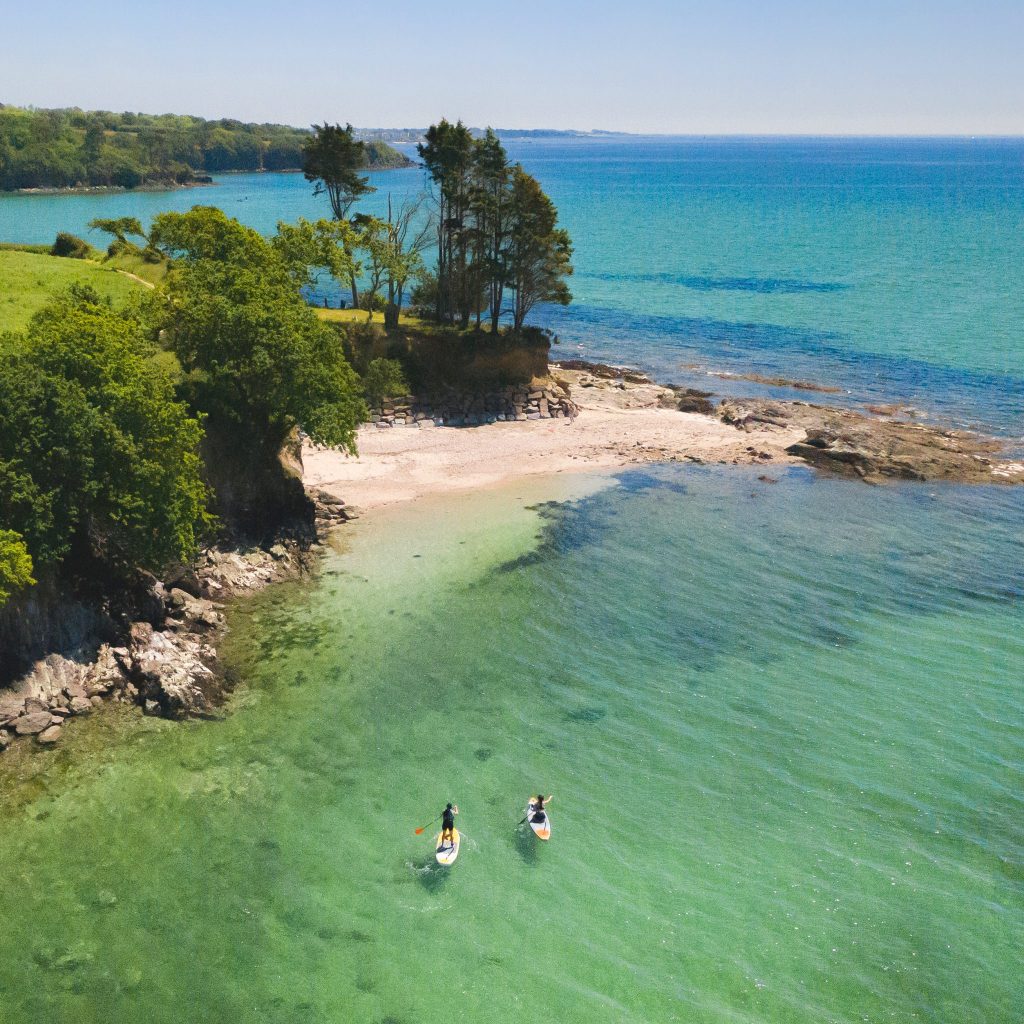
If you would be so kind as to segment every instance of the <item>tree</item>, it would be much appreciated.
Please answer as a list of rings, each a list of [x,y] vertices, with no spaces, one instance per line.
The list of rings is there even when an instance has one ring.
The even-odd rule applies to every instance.
[[[534,178],[517,165],[511,171],[510,216],[509,240],[506,259],[506,282],[514,293],[513,330],[520,331],[526,317],[538,302],[550,302],[566,305],[571,301],[571,294],[565,280],[573,271],[571,262],[572,246],[567,231],[557,227],[557,209]]]
[[[410,281],[421,278],[425,270],[422,254],[427,247],[432,227],[431,217],[421,217],[421,210],[425,196],[421,196],[411,201],[404,201],[394,211],[390,194],[388,200],[388,215],[386,224],[388,248],[386,263],[387,300],[385,307],[385,329],[397,329],[405,291]]]
[[[57,565],[73,554],[79,559],[98,559],[117,571],[138,567],[158,571],[171,562],[189,558],[208,523],[198,448],[203,428],[176,397],[172,377],[152,361],[153,347],[135,313],[116,312],[90,289],[78,287],[36,314],[22,343],[6,347],[0,361],[0,521],[20,534],[35,563]]]
[[[131,216],[124,216],[117,218],[94,218],[88,223],[89,230],[98,230],[112,235],[114,239],[110,246],[108,251],[110,255],[114,255],[117,251],[127,248],[135,248],[134,244],[128,241],[128,235],[145,239],[145,233],[138,218]]]
[[[425,141],[416,147],[437,189],[435,200],[437,204],[437,280],[436,313],[438,321],[452,321],[458,316],[465,326],[470,316],[467,274],[467,236],[465,232],[473,149],[472,135],[461,121],[453,125],[444,118],[439,123],[430,127],[425,135]]]
[[[33,566],[32,560],[21,536],[12,530],[0,529],[0,608],[4,605],[16,590],[33,585],[35,581],[32,576]]]
[[[476,142],[474,154],[474,185],[472,205],[477,223],[477,251],[475,256],[478,278],[482,278],[487,297],[487,305],[493,333],[497,333],[502,309],[506,276],[506,247],[512,224],[511,175],[506,152],[492,129],[488,128],[484,137]]]
[[[365,143],[355,140],[351,123],[344,128],[326,123],[313,126],[313,136],[308,139],[303,148],[303,168],[305,179],[315,183],[314,195],[327,194],[335,220],[342,221],[347,219],[352,206],[361,197],[375,191],[366,176],[358,172],[369,164]],[[353,306],[358,306],[358,290],[354,272],[350,279]]]
[[[361,272],[361,264],[354,259],[353,253],[358,243],[358,234],[347,221],[333,221],[323,219],[313,222],[300,217],[295,225],[278,221],[276,234],[271,240],[271,244],[288,268],[294,280],[302,287],[313,283],[321,269],[326,270],[340,285],[344,285]]]
[[[302,429],[315,443],[355,451],[355,429],[365,414],[356,375],[346,361],[338,334],[321,321],[303,300],[291,268],[274,245],[213,207],[196,207],[188,213],[163,213],[154,220],[153,235],[165,250],[181,258],[166,295],[162,323],[185,372],[190,375],[194,402],[200,410],[233,423],[242,438],[274,458],[293,428]]]

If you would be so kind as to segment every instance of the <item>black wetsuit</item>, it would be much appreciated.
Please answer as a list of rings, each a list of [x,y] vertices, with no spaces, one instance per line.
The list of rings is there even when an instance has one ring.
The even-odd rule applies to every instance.
[[[446,808],[442,816],[442,834],[447,831],[454,829],[454,814],[452,810]]]
[[[543,804],[535,802],[532,806],[532,811],[530,821],[536,823],[541,823],[545,820],[546,816]]]

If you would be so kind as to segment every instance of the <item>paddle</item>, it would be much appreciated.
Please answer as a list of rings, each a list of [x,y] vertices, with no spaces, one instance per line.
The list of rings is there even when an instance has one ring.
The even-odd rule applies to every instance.
[[[442,812],[424,826],[416,828],[414,834],[419,835],[423,833],[425,829],[438,820],[443,816],[443,812]]]

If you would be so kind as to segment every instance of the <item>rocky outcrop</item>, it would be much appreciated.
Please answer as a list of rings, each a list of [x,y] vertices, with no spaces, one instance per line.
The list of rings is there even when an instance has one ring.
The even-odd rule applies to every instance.
[[[574,418],[578,410],[564,387],[550,380],[529,385],[512,385],[477,391],[446,391],[386,400],[370,408],[370,422],[381,428],[404,426],[418,427],[479,425],[488,423],[553,418]]]
[[[822,470],[875,483],[893,479],[974,483],[1024,483],[1024,463],[999,458],[1004,446],[997,440],[970,433],[892,419],[864,415],[856,411],[795,401],[789,402],[760,399],[728,399],[719,405],[719,417],[742,430],[762,429],[767,425],[786,429],[801,428],[806,436],[788,447],[785,451]]]
[[[602,405],[625,409],[636,408],[662,408],[711,416],[715,409],[710,392],[694,389],[659,384],[646,375],[634,370],[581,360],[566,360],[551,366],[553,376],[568,392],[583,396],[588,391],[603,392]]]
[[[225,629],[225,604],[229,600],[310,570],[329,529],[357,516],[342,500],[316,491],[309,496],[316,511],[316,541],[310,545],[293,540],[278,541],[266,548],[227,550],[215,547],[203,551],[194,565],[180,571],[170,580],[152,582],[150,604],[157,610],[150,620],[133,621],[115,642],[52,653],[36,662],[11,688],[0,689],[0,752],[19,738],[32,738],[44,745],[55,745],[62,739],[65,720],[90,713],[108,700],[140,705],[147,714],[169,717],[202,716],[213,714],[225,696],[227,684],[218,661],[217,647]]]

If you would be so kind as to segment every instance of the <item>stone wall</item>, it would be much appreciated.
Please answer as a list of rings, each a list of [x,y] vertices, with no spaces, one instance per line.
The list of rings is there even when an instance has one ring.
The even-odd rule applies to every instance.
[[[578,409],[569,396],[568,390],[555,382],[541,385],[510,385],[477,392],[453,391],[390,399],[370,408],[370,422],[381,428],[400,426],[464,426],[490,423],[555,418],[574,418]]]

